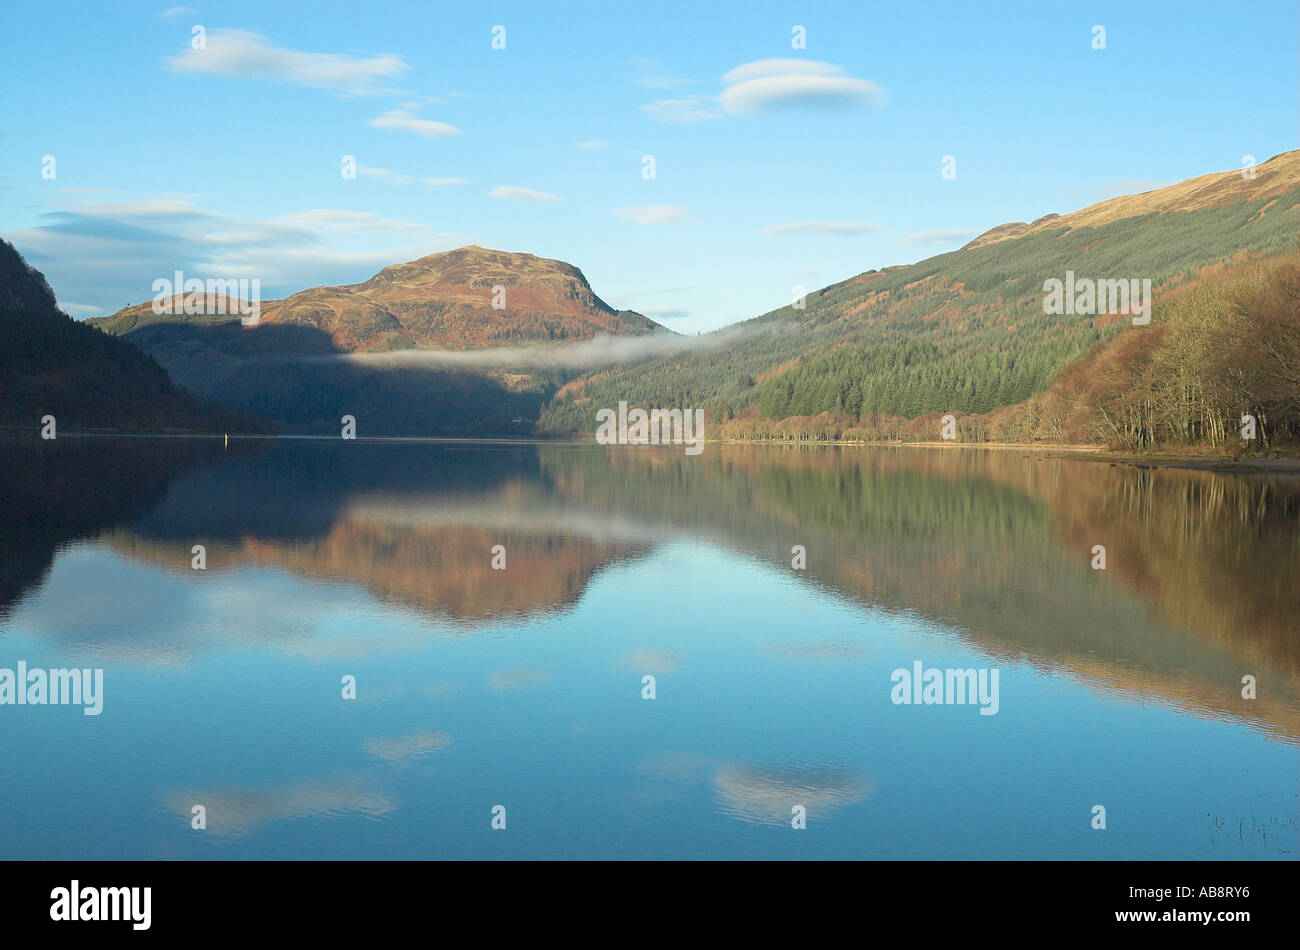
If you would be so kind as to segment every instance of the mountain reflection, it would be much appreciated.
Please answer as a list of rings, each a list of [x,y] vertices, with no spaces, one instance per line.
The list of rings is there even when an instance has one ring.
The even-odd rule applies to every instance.
[[[42,585],[61,546],[93,538],[123,558],[192,580],[191,547],[205,545],[208,572],[272,568],[328,584],[360,585],[374,597],[471,631],[488,622],[564,610],[576,604],[597,574],[683,536],[740,553],[865,606],[908,612],[936,621],[991,658],[1031,663],[1119,695],[1169,704],[1200,715],[1243,720],[1291,742],[1300,741],[1300,585],[1293,583],[1300,565],[1300,486],[1292,480],[1042,459],[1024,452],[709,446],[699,458],[668,449],[551,445],[454,445],[275,441],[244,443],[71,439],[40,447],[3,443],[0,617],[21,597]],[[769,653],[796,661],[854,659],[861,648],[833,643],[768,644]],[[728,771],[719,793],[740,803],[753,783]],[[1108,551],[1105,571],[1090,569],[1090,550],[1100,543]],[[1256,676],[1258,699],[1241,699],[1241,679]],[[793,545],[807,549],[806,570],[789,567]],[[505,546],[507,570],[493,570],[493,546]]]

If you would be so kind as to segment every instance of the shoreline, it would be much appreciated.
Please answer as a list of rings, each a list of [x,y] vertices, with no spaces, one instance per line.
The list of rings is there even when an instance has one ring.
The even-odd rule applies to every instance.
[[[1225,473],[1300,476],[1300,455],[1243,458],[1204,452],[1142,454],[1095,445],[1059,443],[981,443],[918,441],[844,441],[705,439],[707,445],[735,445],[908,449],[1022,451],[1048,458],[1131,466],[1139,468],[1168,468]],[[593,438],[523,436],[519,437],[465,436],[362,436],[348,441],[378,443],[520,445],[596,445]],[[74,431],[60,434],[59,438],[127,438],[224,440],[227,434],[206,432],[136,432]],[[339,436],[306,434],[230,434],[230,441],[340,441]],[[17,441],[26,431],[36,436],[39,429],[0,428],[0,440]]]

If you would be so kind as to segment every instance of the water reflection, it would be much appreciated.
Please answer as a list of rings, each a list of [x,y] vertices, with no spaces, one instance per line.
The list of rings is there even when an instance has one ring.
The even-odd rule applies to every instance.
[[[205,545],[209,573],[272,567],[324,583],[361,585],[375,597],[471,629],[502,617],[528,618],[572,607],[596,574],[678,537],[699,539],[769,563],[788,565],[793,544],[807,549],[807,568],[798,577],[864,604],[940,620],[989,656],[1023,660],[1079,677],[1092,686],[1213,716],[1246,718],[1291,741],[1300,739],[1300,583],[1300,485],[1290,480],[1040,459],[1012,452],[714,447],[697,459],[666,451],[554,446],[477,447],[370,443],[237,443],[228,450],[189,441],[69,440],[33,449],[6,443],[1,489],[5,500],[0,617],[27,591],[40,585],[56,551],[76,539],[96,538],[122,557],[190,578],[193,544]],[[767,643],[774,655],[851,661],[863,651],[857,643]],[[1240,679],[1250,673],[1261,683],[1258,700],[1241,700]],[[489,551],[499,543],[508,551],[508,572],[493,571]],[[1098,543],[1107,549],[1107,570],[1092,571],[1089,551]],[[639,657],[635,666],[672,669],[674,658]]]
[[[17,659],[110,664],[102,751],[58,717],[27,718],[0,738],[5,757],[49,756],[41,797],[0,778],[0,856],[53,856],[39,830],[95,806],[154,854],[206,854],[203,838],[175,838],[200,801],[226,854],[309,856],[763,856],[775,845],[745,836],[790,823],[794,804],[838,833],[790,856],[1170,856],[1295,855],[1296,797],[1274,779],[1293,768],[1270,751],[1300,745],[1299,481],[1044,459],[1022,452],[709,446],[699,458],[668,450],[587,446],[63,439],[42,445],[0,443],[0,667]],[[996,717],[948,716],[889,705],[889,669],[924,658],[928,666],[1002,666],[1003,707]],[[550,842],[519,834],[527,853],[449,821],[436,842],[423,832],[430,813],[476,814],[505,797],[522,828],[556,828]],[[1101,798],[1131,814],[1154,808],[1124,851],[1110,852],[1060,816]],[[126,814],[108,792],[54,780],[68,771],[64,753],[120,769],[137,802]],[[980,817],[1011,794],[1023,794],[1012,829]],[[951,841],[925,831],[937,813],[965,830]],[[338,701],[340,675],[358,674],[357,702]],[[972,791],[951,788],[951,768],[978,777]],[[1248,791],[1227,777],[1245,770],[1268,780]],[[654,703],[640,698],[644,675],[660,679]],[[1106,571],[1089,566],[1096,544],[1107,548]],[[367,828],[343,840],[317,826]],[[1258,698],[1242,699],[1244,675],[1256,677]],[[105,839],[96,857],[137,845]],[[493,546],[506,548],[507,570],[493,569]],[[193,569],[194,545],[206,548],[206,570]],[[793,547],[806,550],[806,569],[791,569]]]

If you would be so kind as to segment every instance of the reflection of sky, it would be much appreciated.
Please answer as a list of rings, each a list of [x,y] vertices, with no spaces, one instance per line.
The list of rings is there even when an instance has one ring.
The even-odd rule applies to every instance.
[[[1123,701],[1027,666],[1000,664],[1000,713],[984,718],[975,706],[894,706],[889,672],[920,658],[928,666],[990,666],[949,631],[925,621],[860,608],[805,584],[788,569],[683,541],[599,573],[573,610],[465,631],[377,601],[360,588],[304,582],[282,571],[170,572],[120,559],[104,547],[80,544],[58,556],[45,586],[27,596],[0,630],[0,665],[105,666],[104,715],[47,707],[0,707],[0,857],[695,857],[1082,858],[1297,857],[1297,750],[1240,726]],[[189,829],[189,805],[206,801],[211,834]],[[808,830],[792,831],[787,816],[796,803],[808,807]],[[488,828],[494,804],[507,805],[508,831]],[[357,677],[358,702],[339,698],[344,674]],[[1108,830],[1089,828],[1093,804],[1107,806]],[[656,675],[657,699],[641,700],[641,676]]]

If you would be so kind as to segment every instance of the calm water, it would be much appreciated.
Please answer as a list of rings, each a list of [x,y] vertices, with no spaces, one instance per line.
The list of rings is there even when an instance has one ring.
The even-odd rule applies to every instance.
[[[670,447],[432,445],[353,442],[213,442],[60,438],[55,444],[0,443],[0,668],[103,668],[103,714],[89,717],[76,706],[0,706],[0,858],[762,858],[1172,858],[1297,859],[1300,855],[1300,481],[1044,460],[1023,452],[708,446],[699,458]],[[892,673],[922,667],[998,671],[998,712],[981,716],[979,704],[895,704]],[[1242,676],[1256,676],[1257,699],[1242,699]],[[1106,546],[1106,570],[1091,568],[1093,545]],[[491,828],[493,806],[505,805],[506,830]],[[206,808],[207,829],[191,828],[193,806]],[[493,545],[505,546],[506,570],[493,570]],[[1094,805],[1105,806],[1106,829],[1092,828]],[[806,568],[791,567],[793,546],[806,549]],[[191,567],[198,544],[206,548],[206,571]],[[796,805],[806,810],[806,829],[791,828]],[[346,676],[356,677],[356,699],[342,697]],[[643,677],[654,676],[655,699],[643,699]]]

